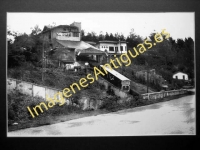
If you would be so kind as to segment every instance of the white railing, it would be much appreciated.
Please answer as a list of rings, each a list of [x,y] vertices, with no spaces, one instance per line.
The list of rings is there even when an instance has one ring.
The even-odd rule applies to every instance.
[[[185,89],[182,89],[178,90],[164,91],[159,92],[149,93],[141,94],[142,99],[146,99],[149,100],[162,98],[171,96],[183,94],[187,92],[187,90]]]

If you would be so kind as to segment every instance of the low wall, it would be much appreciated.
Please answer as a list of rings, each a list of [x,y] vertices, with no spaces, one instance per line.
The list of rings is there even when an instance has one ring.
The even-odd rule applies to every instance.
[[[45,101],[44,100],[46,97],[47,96],[51,98],[54,98],[54,95],[58,92],[60,91],[62,94],[62,90],[48,87],[44,86],[38,85],[31,83],[23,81],[10,78],[8,78],[7,81],[7,93],[9,93],[13,91],[13,90],[17,90],[22,93],[33,97],[41,97],[41,101]],[[66,98],[63,96],[67,104],[69,105],[71,100],[70,98]],[[57,99],[59,99],[59,96],[57,96]]]
[[[8,78],[7,81],[7,93],[9,93],[13,91],[13,90],[17,90],[22,93],[33,97],[41,97],[41,101],[44,101],[47,95],[50,98],[54,98],[54,95],[59,92],[62,94],[62,90],[48,87],[44,86],[38,85],[31,83],[23,81],[10,78]],[[86,97],[82,97],[79,101],[83,106],[82,110],[90,108],[97,110],[95,109],[98,109],[101,103],[101,100],[90,100],[90,98]],[[72,102],[72,98],[66,98],[63,96],[64,100],[65,98],[66,105],[73,105],[78,107],[80,107]],[[57,95],[56,98],[59,99],[59,95]]]
[[[187,92],[187,90],[185,89],[181,89],[179,90],[165,91],[158,92],[150,93],[141,94],[141,98],[144,99],[150,100],[163,98],[166,97],[177,95],[183,94]]]

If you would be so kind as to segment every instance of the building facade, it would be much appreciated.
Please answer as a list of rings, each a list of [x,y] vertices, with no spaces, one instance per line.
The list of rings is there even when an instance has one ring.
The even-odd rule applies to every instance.
[[[127,53],[127,45],[126,41],[100,41],[96,44],[96,48],[100,49],[102,51],[106,52],[110,55],[114,55],[115,54],[120,55],[122,53]]]
[[[184,80],[188,80],[188,75],[185,73],[181,72],[177,72],[173,74],[173,79]]]
[[[75,66],[80,63],[77,62],[77,56],[85,55],[89,56],[90,55],[98,55],[98,58],[103,57],[101,56],[106,54],[98,49],[90,44],[83,41],[81,41],[81,23],[79,22],[75,22],[69,25],[60,25],[55,27],[49,28],[45,26],[40,36],[43,42],[43,62],[47,62],[47,63],[48,65],[51,61],[51,64],[57,64],[53,66],[55,66],[64,67],[69,64],[72,66]],[[48,66],[46,64],[45,67]]]
[[[81,33],[80,35],[81,29],[81,23],[75,22],[70,25],[61,25],[51,28],[47,28],[49,27],[45,26],[42,32],[43,38],[45,41],[49,41],[50,42],[54,39],[61,40],[78,41],[82,40],[81,39]]]

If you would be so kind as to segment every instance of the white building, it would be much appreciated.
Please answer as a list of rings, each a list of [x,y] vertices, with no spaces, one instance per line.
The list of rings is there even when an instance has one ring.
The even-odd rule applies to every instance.
[[[109,54],[118,54],[118,55],[122,53],[127,53],[127,45],[126,41],[119,41],[121,42],[117,41],[99,41],[97,45],[96,43],[96,48],[100,49],[100,50],[108,53]]]
[[[186,73],[180,72],[175,72],[177,73],[173,74],[173,79],[186,80],[188,80],[188,75]]]

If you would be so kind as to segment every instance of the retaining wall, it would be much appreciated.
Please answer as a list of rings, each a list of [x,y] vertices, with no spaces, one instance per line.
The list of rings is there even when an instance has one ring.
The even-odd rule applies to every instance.
[[[35,83],[31,83],[23,81],[10,78],[8,78],[7,81],[7,93],[9,93],[13,91],[13,90],[17,90],[22,93],[33,97],[41,97],[41,101],[45,101],[44,100],[48,94],[48,97],[53,98],[56,93],[60,91],[62,94],[62,90],[57,89],[44,86],[33,84]],[[58,95],[57,97],[58,101],[60,98]],[[64,101],[69,100],[71,99],[64,98],[66,100]]]
[[[31,83],[15,79],[9,78],[7,80],[7,93],[9,93],[16,89],[17,90],[22,93],[33,97],[41,97],[41,101],[44,101],[46,98],[47,95],[50,98],[54,98],[55,94],[59,92],[65,100],[65,102],[67,105],[75,105],[79,107],[78,105],[72,103],[72,98],[65,98],[63,95],[62,90],[48,87],[34,84],[35,83]],[[94,109],[98,109],[101,102],[100,100],[93,101],[91,100],[87,97],[82,97],[80,100],[81,104],[82,102],[83,107],[82,109],[92,108]],[[56,98],[59,100],[60,98],[61,97],[57,94]]]

